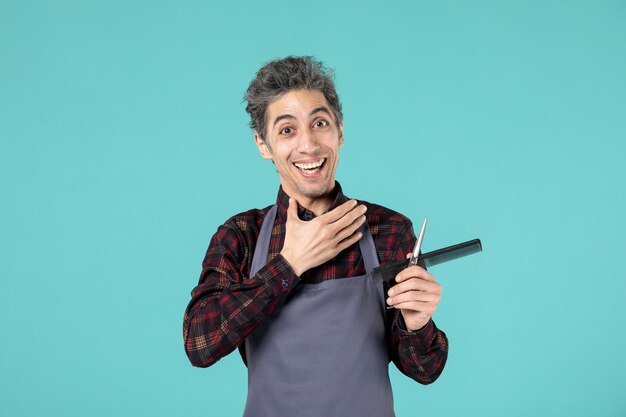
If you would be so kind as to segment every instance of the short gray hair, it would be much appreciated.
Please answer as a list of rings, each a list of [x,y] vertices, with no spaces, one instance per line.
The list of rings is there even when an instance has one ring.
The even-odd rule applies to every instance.
[[[247,102],[246,111],[251,117],[250,125],[261,137],[265,142],[267,123],[267,107],[274,101],[291,90],[299,89],[318,90],[324,95],[335,117],[338,126],[343,120],[342,107],[334,85],[334,70],[330,68],[325,68],[322,62],[310,56],[297,57],[292,55],[284,58],[271,61],[267,63],[257,72],[255,77],[251,82],[244,96],[244,100]]]

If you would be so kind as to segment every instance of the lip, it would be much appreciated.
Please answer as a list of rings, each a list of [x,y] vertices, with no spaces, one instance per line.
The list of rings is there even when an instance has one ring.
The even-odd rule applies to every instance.
[[[296,161],[291,164],[297,172],[304,178],[316,178],[322,175],[323,171],[325,171],[326,165],[328,161],[327,157],[317,157],[319,158],[314,158]],[[323,160],[322,163],[316,171],[311,173],[308,173],[296,166],[295,164],[311,164],[319,162],[321,160]]]
[[[328,157],[321,156],[320,157],[314,158],[304,159],[291,162],[294,164],[298,163],[299,164],[308,164],[317,162],[321,160],[326,160],[327,158]]]

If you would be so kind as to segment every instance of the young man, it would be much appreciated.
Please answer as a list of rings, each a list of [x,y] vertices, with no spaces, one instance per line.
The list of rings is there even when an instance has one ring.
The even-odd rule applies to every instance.
[[[248,396],[244,416],[394,416],[393,401],[388,373],[390,359],[405,374],[423,384],[432,383],[440,374],[446,361],[448,346],[445,334],[437,328],[431,318],[440,299],[441,287],[427,271],[417,266],[406,268],[396,278],[397,284],[390,289],[375,281],[370,272],[374,267],[405,258],[412,251],[415,240],[411,222],[401,214],[368,202],[348,199],[334,177],[344,139],[342,110],[330,72],[312,57],[289,57],[270,62],[258,71],[245,96],[256,143],[262,157],[273,161],[281,183],[275,205],[262,210],[254,209],[234,216],[221,226],[213,237],[205,257],[199,283],[185,312],[183,333],[187,355],[194,366],[207,367],[238,347],[248,369]]]

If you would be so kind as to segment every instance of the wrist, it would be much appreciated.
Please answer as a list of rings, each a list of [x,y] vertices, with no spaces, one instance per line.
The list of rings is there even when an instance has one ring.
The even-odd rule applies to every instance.
[[[407,325],[407,331],[414,332],[420,331],[421,330],[429,323],[430,319],[430,318],[425,321],[422,322],[422,321],[416,323],[412,323],[412,326]]]
[[[296,276],[300,277],[305,270],[301,265],[300,266],[296,260],[298,258],[296,257],[288,250],[282,250],[280,253],[282,256],[287,262],[289,264],[296,275]]]
[[[399,312],[396,319],[396,324],[400,330],[411,332],[418,332],[426,328],[431,322],[431,317],[426,318],[418,320],[412,319],[413,320],[408,320],[404,317],[404,313]]]

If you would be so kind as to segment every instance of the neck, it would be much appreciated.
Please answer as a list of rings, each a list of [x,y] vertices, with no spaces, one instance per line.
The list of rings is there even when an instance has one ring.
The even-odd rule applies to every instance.
[[[291,190],[287,190],[283,186],[285,193],[296,200],[300,207],[304,208],[312,212],[317,216],[324,214],[330,208],[334,201],[335,195],[336,184],[333,180],[332,187],[322,195],[317,197],[309,197],[296,193]]]
[[[328,210],[332,203],[332,199],[330,193],[324,196],[316,198],[301,198],[298,202],[300,206],[312,212],[317,216],[324,214]]]

